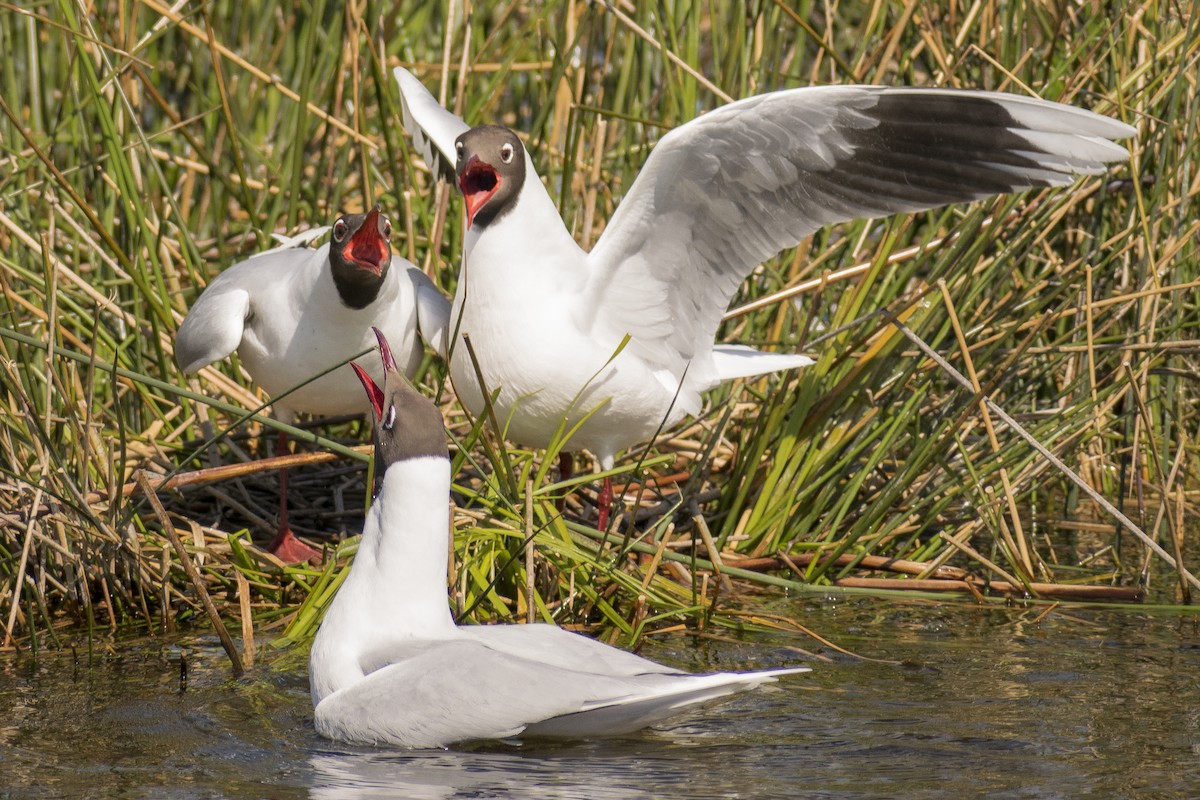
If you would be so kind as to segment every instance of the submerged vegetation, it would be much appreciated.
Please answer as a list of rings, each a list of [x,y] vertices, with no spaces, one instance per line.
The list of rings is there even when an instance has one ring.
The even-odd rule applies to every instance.
[[[1192,599],[1197,556],[1200,216],[1197,212],[1200,24],[1183,3],[954,3],[810,2],[492,3],[103,3],[88,6],[50,0],[0,7],[0,416],[0,622],[3,646],[56,646],[69,629],[167,631],[205,614],[224,617],[236,633],[289,631],[285,642],[309,636],[352,551],[367,495],[366,426],[354,420],[319,420],[295,430],[291,520],[298,533],[330,543],[325,568],[285,568],[257,547],[273,531],[279,461],[264,458],[265,433],[279,427],[234,361],[218,364],[187,380],[172,362],[172,336],[193,298],[219,270],[285,236],[380,201],[395,223],[394,247],[451,292],[461,251],[461,203],[408,148],[390,67],[403,63],[468,122],[500,121],[521,132],[569,227],[586,247],[594,242],[658,136],[727,99],[817,82],[937,85],[1028,93],[1092,109],[1137,126],[1130,163],[1068,187],[892,219],[836,226],[764,265],[743,288],[738,307],[792,287],[796,294],[729,317],[723,338],[813,354],[812,368],[714,390],[706,414],[622,459],[616,471],[629,503],[608,535],[595,531],[592,475],[556,484],[557,455],[507,448],[487,422],[467,419],[431,356],[422,385],[441,397],[456,450],[456,529],[451,598],[462,617],[481,621],[535,618],[596,627],[625,642],[678,625],[793,624],[755,614],[748,589],[913,590],[1027,597]]]

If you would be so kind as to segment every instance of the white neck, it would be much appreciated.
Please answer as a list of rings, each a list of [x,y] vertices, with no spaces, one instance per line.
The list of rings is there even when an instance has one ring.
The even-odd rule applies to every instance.
[[[483,240],[489,248],[488,257],[494,257],[493,249],[498,248],[498,254],[504,259],[534,257],[541,252],[553,252],[561,249],[577,258],[584,255],[564,225],[558,210],[526,154],[526,178],[513,206],[486,226],[473,226],[464,233],[464,263],[470,260],[476,247]]]
[[[447,569],[449,541],[448,499],[450,487],[450,462],[444,457],[423,457],[394,463],[386,470],[380,491],[366,518],[363,534],[350,572],[328,608],[310,654],[310,675],[314,702],[364,677],[363,660],[369,652],[406,639],[440,637],[455,630],[447,599]]]

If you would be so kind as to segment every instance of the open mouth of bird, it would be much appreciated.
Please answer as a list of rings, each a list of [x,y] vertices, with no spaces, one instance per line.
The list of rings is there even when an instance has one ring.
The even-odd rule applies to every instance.
[[[468,227],[472,224],[478,211],[496,192],[500,185],[499,175],[493,167],[473,155],[459,177],[458,184],[466,202]]]
[[[360,365],[352,361],[350,365],[359,378],[367,394],[377,420],[382,419],[383,415],[385,398],[383,391]],[[384,335],[378,328],[373,326],[372,328],[378,344],[386,381],[388,373],[397,373],[398,369],[394,356]]]
[[[376,227],[373,223],[369,225],[365,224],[355,234],[346,245],[343,251],[344,259],[376,274],[381,274],[384,262],[388,257],[388,250],[387,243],[377,231]]]

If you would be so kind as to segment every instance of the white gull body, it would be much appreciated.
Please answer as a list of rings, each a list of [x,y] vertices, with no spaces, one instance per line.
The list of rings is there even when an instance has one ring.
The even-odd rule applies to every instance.
[[[365,413],[369,405],[351,378],[352,369],[343,363],[372,346],[371,325],[379,326],[395,339],[407,373],[412,374],[419,366],[423,350],[417,331],[440,353],[444,351],[450,303],[423,273],[405,260],[391,255],[389,220],[376,207],[365,214],[344,215],[334,222],[330,242],[317,249],[278,248],[249,258],[223,271],[196,300],[175,336],[175,358],[185,373],[192,373],[237,351],[249,376],[271,396],[273,416],[290,423],[299,411],[323,416]],[[285,562],[315,561],[321,554],[296,538],[289,525],[287,511],[287,469],[280,471],[279,529],[268,549]],[[287,438],[280,432],[278,447],[282,453]],[[304,233],[295,240],[306,241]]]
[[[405,372],[411,375],[420,364],[423,348],[419,334],[439,353],[444,351],[450,302],[419,269],[401,257],[391,256],[390,267],[375,299],[363,308],[352,308],[342,302],[334,284],[329,261],[329,242],[317,248],[278,249],[253,256],[226,269],[211,282],[193,305],[175,337],[175,358],[187,375],[236,352],[250,377],[272,398],[294,389],[272,405],[274,416],[288,423],[300,412],[323,416],[366,413],[368,405],[348,364],[302,386],[306,381],[374,346],[371,325],[379,327],[394,341]],[[383,378],[377,367],[374,377]]]
[[[450,470],[439,412],[392,370],[386,370],[375,419],[377,468],[383,475],[350,572],[329,606],[310,652],[310,679],[316,729],[326,737],[346,742],[416,748],[443,747],[456,742],[524,736],[576,738],[628,733],[723,696],[774,681],[779,675],[809,671],[802,667],[747,673],[687,674],[550,625],[456,626],[449,611],[447,592]]]
[[[513,138],[525,168],[514,192],[501,196],[511,168],[474,146],[468,125],[442,108],[414,76],[397,67],[405,127],[430,166],[457,162],[461,190],[465,158],[476,157],[496,172],[497,189],[487,202],[467,200],[469,217],[501,201],[486,223],[469,226],[451,324],[459,329],[450,364],[455,391],[473,414],[483,411],[483,391],[461,335],[469,337],[487,392],[499,390],[494,409],[510,440],[542,448],[587,417],[565,447],[588,447],[608,469],[617,453],[700,408],[700,393],[723,381],[811,364],[803,355],[762,352],[713,342],[722,314],[752,268],[829,223],[923,209],[1032,187],[1068,185],[1079,174],[1097,174],[1129,154],[1113,141],[1135,133],[1124,123],[1062,104],[1001,93],[863,86],[812,87],[768,93],[723,106],[671,131],[660,140],[591,252],[582,251],[565,227],[520,141]]]

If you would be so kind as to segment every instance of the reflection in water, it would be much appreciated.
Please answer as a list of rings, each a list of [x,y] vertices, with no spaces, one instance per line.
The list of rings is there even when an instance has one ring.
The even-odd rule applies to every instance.
[[[537,787],[537,796],[546,799],[591,797],[603,800],[644,796],[641,790],[612,785],[591,759],[550,761],[527,756],[521,753],[426,751],[403,753],[375,752],[318,753],[309,759],[315,771],[310,796],[316,800],[350,798],[395,798],[401,789],[405,797],[427,800],[457,796],[489,796],[512,797],[528,796],[531,787]]]
[[[994,608],[858,600],[850,602],[797,601],[771,610],[798,618],[844,647],[890,663],[854,660],[827,649],[811,673],[631,738],[562,744],[538,742],[412,753],[347,747],[323,740],[313,731],[306,675],[301,665],[231,682],[223,654],[212,642],[189,647],[190,680],[180,691],[178,647],[130,646],[93,658],[62,653],[0,658],[0,795],[24,797],[473,798],[973,797],[1010,798],[1191,796],[1200,779],[1200,635],[1196,618],[1079,610],[1033,622],[1044,609]],[[677,639],[653,646],[643,654],[690,670],[747,669],[797,661],[791,646],[813,649],[812,641],[761,635],[742,644]]]

